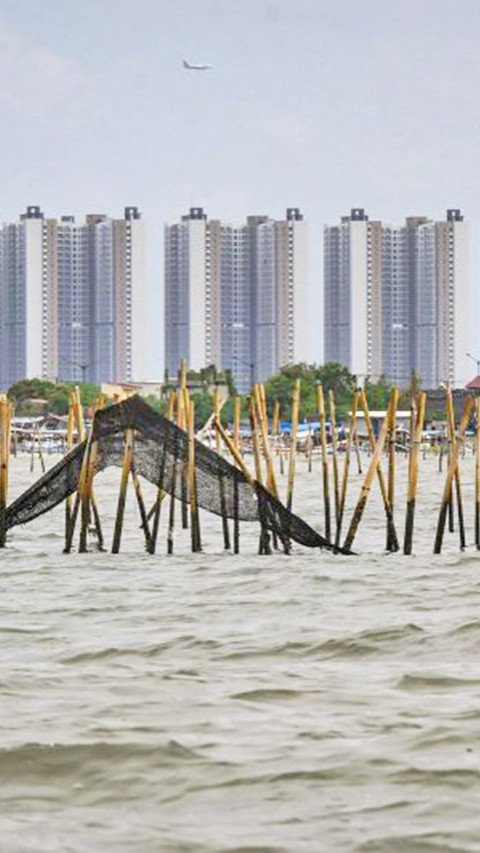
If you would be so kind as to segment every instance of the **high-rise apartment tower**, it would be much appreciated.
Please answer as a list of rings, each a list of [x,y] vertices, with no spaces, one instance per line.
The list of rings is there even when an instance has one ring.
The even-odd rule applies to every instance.
[[[468,327],[468,230],[460,210],[448,209],[445,222],[434,222],[424,217],[408,217],[403,225],[392,225],[369,220],[362,208],[356,208],[336,226],[326,226],[324,233],[324,287],[325,361],[336,361],[345,365],[362,380],[367,376],[376,379],[382,376],[401,385],[407,384],[414,370],[419,376],[424,387],[435,388],[441,383],[451,382],[456,387],[463,386],[470,373],[466,356]]]
[[[125,381],[134,378],[144,378],[145,254],[143,223],[137,207],[126,207],[123,219],[112,219],[102,214],[87,215],[85,222],[77,223],[73,216],[64,216],[59,220],[45,218],[39,207],[30,205],[17,223],[0,226],[0,384],[4,387],[24,378],[40,378],[98,382],[110,380]]]
[[[208,219],[202,208],[193,208],[179,223],[165,226],[165,363],[170,376],[176,375],[181,358],[186,358],[190,368],[197,369],[214,364],[218,369],[230,369],[240,392],[248,389],[252,382],[266,378],[284,365],[308,359],[307,300],[307,244],[306,224],[299,209],[288,208],[285,220],[276,221],[264,216],[249,216],[245,224],[233,225]]]

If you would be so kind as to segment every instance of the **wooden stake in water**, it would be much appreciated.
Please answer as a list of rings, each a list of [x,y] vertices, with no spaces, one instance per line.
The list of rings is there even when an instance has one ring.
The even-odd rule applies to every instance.
[[[192,552],[201,552],[200,528],[199,524],[196,488],[195,453],[194,409],[194,402],[190,399],[188,417],[188,481],[190,509],[191,542]]]
[[[335,544],[338,548],[340,544],[341,528],[343,519],[346,497],[350,462],[351,448],[356,421],[357,403],[357,392],[354,390],[352,402],[352,410],[350,420],[349,432],[347,437],[343,472],[342,487],[340,496],[339,515],[336,530]]]
[[[278,399],[275,399],[273,405],[272,428],[272,435],[277,436],[279,432],[280,408],[280,403]]]
[[[73,449],[73,437],[75,420],[74,403],[72,396],[72,392],[69,393],[69,405],[67,425],[66,444],[66,452],[67,454]],[[65,504],[65,541],[67,542],[69,537],[72,518],[72,496],[68,494]],[[68,474],[69,480],[73,488],[73,466],[69,466]]]
[[[387,415],[383,423],[362,488],[361,493],[354,512],[344,545],[346,551],[350,550],[360,523],[367,501],[373,480],[377,474],[380,459],[389,429],[389,423],[398,404],[399,392],[398,388],[392,388]]]
[[[399,545],[394,522],[393,515],[388,499],[387,491],[381,467],[380,460],[377,469],[377,474],[386,516],[387,522],[387,542],[391,542],[391,551],[399,551]],[[371,419],[366,396],[364,388],[360,393],[360,401],[364,415],[371,452],[374,455],[376,444]]]
[[[188,529],[188,513],[187,498],[188,494],[187,471],[187,462],[184,462],[182,466],[181,489],[181,507],[182,529]],[[180,430],[185,430],[187,413],[186,402],[186,386],[182,384],[178,394],[177,413],[177,425]],[[181,370],[181,376],[184,377],[185,373]]]
[[[0,548],[4,548],[6,543],[7,521],[6,513],[7,509],[8,485],[8,473],[10,450],[11,408],[10,402],[5,395],[1,395],[0,398]]]
[[[475,445],[476,453],[475,476],[475,543],[478,550],[480,550],[480,397],[477,397],[476,404],[476,441]]]
[[[89,440],[89,446],[87,458],[87,464],[86,475],[81,489],[79,488],[78,496],[81,502],[81,528],[79,548],[79,552],[83,553],[87,551],[87,538],[88,526],[90,522],[90,508],[93,511],[98,548],[103,550],[103,536],[100,519],[93,490],[93,483],[98,447],[97,442]],[[94,429],[95,412],[105,407],[105,397],[101,393],[96,402],[91,427],[90,434],[92,434]]]
[[[240,438],[240,421],[242,398],[238,396],[234,397],[233,414],[233,441],[237,451],[241,453]]]
[[[219,482],[220,498],[222,521],[222,526],[224,545],[225,550],[230,550],[230,537],[226,507],[225,484],[224,479],[219,470]],[[214,400],[214,414],[216,419],[220,422],[221,403],[220,392],[218,385],[215,389]],[[216,435],[216,451],[218,455],[221,455],[221,440],[220,435],[217,430]]]
[[[152,553],[151,548],[151,536],[148,521],[148,516],[144,500],[140,480],[135,465],[134,459],[132,457],[131,472],[134,488],[136,498],[141,520],[141,526],[143,530],[145,538],[145,545],[147,553]]]
[[[395,481],[396,445],[396,406],[391,413],[388,426],[388,480],[387,495],[389,507],[392,518],[394,517]],[[398,550],[392,541],[391,532],[391,527],[387,524],[386,551],[393,551]]]
[[[112,553],[119,553],[122,531],[129,474],[131,470],[133,457],[134,430],[130,428],[126,430],[125,436],[124,453],[116,517],[113,541],[112,546]]]
[[[338,528],[340,509],[340,499],[339,478],[337,452],[337,436],[336,413],[336,408],[333,390],[331,388],[328,393],[329,405],[329,410],[331,425],[331,439],[332,451],[333,473],[334,488],[335,516],[336,525]]]
[[[157,537],[160,517],[160,510],[161,504],[167,493],[164,488],[164,477],[166,462],[166,450],[167,446],[166,441],[162,453],[160,483],[158,486],[156,499],[148,513],[147,518],[148,521],[153,515],[154,519],[152,530],[151,545],[152,550],[151,553],[155,552],[156,541]],[[174,420],[175,404],[177,397],[175,390],[171,389],[169,393],[169,404],[167,417],[172,423]]]
[[[320,431],[321,454],[322,458],[323,488],[324,507],[325,529],[325,537],[330,543],[331,539],[331,516],[330,509],[329,486],[328,459],[327,445],[326,424],[324,396],[323,386],[320,383],[317,387],[317,405],[319,417]]]
[[[297,447],[298,421],[299,415],[300,393],[300,379],[296,379],[292,399],[291,434],[291,441],[287,488],[287,497],[286,504],[289,511],[292,510],[295,470]]]
[[[425,417],[426,405],[426,395],[423,391],[418,397],[416,418],[414,432],[412,438],[411,451],[409,463],[409,472],[406,519],[405,525],[404,548],[404,554],[408,555],[412,554],[415,509],[416,495],[418,479],[418,470],[419,454]]]
[[[433,553],[437,554],[441,553],[443,539],[449,504],[451,499],[452,487],[458,465],[458,458],[455,444],[452,448],[448,468],[439,515]],[[474,401],[470,396],[466,402],[459,429],[459,436],[463,439],[469,420],[470,414],[474,404]]]
[[[461,490],[460,471],[458,462],[460,451],[463,441],[464,435],[459,436],[460,446],[458,445],[455,428],[455,414],[451,389],[447,389],[447,414],[450,427],[452,453],[456,453],[457,463],[454,474],[455,490],[457,501],[458,520],[459,528],[460,548],[463,550],[466,546],[466,541]],[[452,492],[450,503],[453,516],[453,494]],[[468,424],[468,420],[465,428]]]
[[[360,452],[359,448],[358,429],[358,425],[356,422],[354,430],[354,443],[356,456],[357,460],[358,474],[361,475],[362,473],[362,468]]]

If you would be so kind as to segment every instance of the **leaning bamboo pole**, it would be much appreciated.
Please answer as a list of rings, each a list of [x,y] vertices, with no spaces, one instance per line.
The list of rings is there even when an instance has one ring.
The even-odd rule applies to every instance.
[[[357,403],[357,392],[356,389],[353,393],[351,417],[350,418],[350,426],[346,444],[341,492],[340,491],[339,515],[336,527],[335,546],[338,548],[340,544],[341,530],[344,513],[347,490],[351,451],[351,448],[356,421]]]
[[[131,472],[133,484],[141,521],[141,526],[144,533],[145,541],[145,546],[147,553],[152,553],[151,548],[151,534],[148,522],[148,516],[144,501],[142,489],[139,477],[135,465],[134,459],[132,456]]]
[[[395,551],[399,551],[399,544],[394,522],[392,511],[388,501],[387,491],[380,462],[379,461],[377,469],[377,475],[387,520],[387,542],[390,541],[390,550]],[[360,402],[364,414],[367,433],[372,454],[375,452],[376,443],[366,396],[365,389],[362,389],[360,393]]]
[[[300,393],[300,379],[296,379],[292,397],[291,433],[291,442],[289,464],[287,487],[287,497],[286,504],[289,511],[292,511],[294,483],[297,448],[298,421],[299,415]]]
[[[157,487],[157,496],[147,515],[148,522],[154,515],[153,530],[156,529],[158,534],[158,529],[160,517],[160,505],[165,498],[167,493],[163,486],[163,473],[161,477],[161,482]],[[169,390],[169,402],[167,414],[167,419],[173,423],[174,422],[175,406],[177,399],[177,393],[172,389]],[[166,459],[164,454],[162,458],[162,464],[161,469],[164,474],[164,470]],[[153,540],[153,549],[152,553],[154,553],[156,540],[157,537],[155,533]]]
[[[448,509],[451,499],[452,491],[452,487],[458,465],[457,446],[452,446],[448,468],[437,525],[434,547],[434,553],[437,554],[441,553],[444,532]],[[466,402],[459,428],[459,437],[463,438],[465,434],[474,400],[470,396]]]
[[[134,430],[129,427],[125,433],[124,453],[123,460],[117,509],[112,547],[112,553],[119,553],[122,533],[127,490],[128,480],[132,465],[133,456]]]
[[[409,464],[409,471],[406,515],[404,541],[404,554],[408,555],[412,554],[415,509],[418,478],[418,469],[419,455],[425,416],[426,406],[426,393],[422,392],[417,399],[417,409],[414,432],[412,436],[412,443]]]
[[[81,514],[82,520],[81,527],[79,551],[86,552],[87,548],[87,537],[88,525],[90,522],[90,509],[93,513],[98,547],[102,551],[104,542],[100,519],[93,490],[93,482],[95,471],[95,466],[98,450],[98,445],[96,441],[93,441],[89,449],[86,476],[82,491],[79,495],[81,502]],[[96,411],[103,409],[106,401],[104,395],[100,394],[95,404],[91,428],[93,432],[93,423]]]
[[[262,401],[260,386],[255,385],[253,390],[254,402],[256,406],[262,439],[263,450],[267,471],[266,481],[268,490],[278,499],[278,492],[270,446],[268,432],[268,423],[266,417],[266,410]]]
[[[323,485],[324,510],[325,526],[325,537],[329,542],[331,539],[331,517],[330,508],[329,485],[328,457],[327,444],[325,407],[323,385],[317,384],[317,405],[319,417],[320,431],[320,437],[322,461]]]
[[[377,474],[381,456],[385,443],[388,432],[390,421],[398,403],[399,391],[396,387],[391,389],[390,399],[387,414],[382,426],[362,488],[350,525],[344,544],[344,548],[347,552],[350,551],[367,502],[369,493],[374,479]]]
[[[234,459],[238,467],[244,474],[249,484],[253,484],[253,478],[246,464],[244,459],[228,435],[224,430],[219,420],[215,416],[212,423],[216,431],[218,431],[227,448]]]
[[[261,463],[261,459],[258,441],[258,433],[257,416],[255,404],[253,397],[247,397],[247,404],[251,427],[252,447],[254,460],[255,474],[255,478],[259,484],[263,485],[263,480]],[[221,419],[215,414],[215,421],[219,424]]]

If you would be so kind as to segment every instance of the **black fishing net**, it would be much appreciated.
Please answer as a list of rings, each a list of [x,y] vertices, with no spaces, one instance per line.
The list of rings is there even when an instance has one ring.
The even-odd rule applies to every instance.
[[[111,465],[122,466],[125,429],[135,429],[134,450],[134,462],[136,472],[165,492],[187,503],[189,499],[186,478],[186,466],[188,458],[188,434],[151,408],[145,401],[138,397],[132,397],[123,402],[96,412],[91,439],[96,444],[95,475]],[[287,547],[291,539],[305,546],[333,549],[332,545],[305,522],[287,509],[258,483],[249,483],[245,475],[217,453],[195,439],[196,489],[198,506],[215,514],[244,521],[257,521],[266,529],[277,535]],[[77,446],[7,508],[7,528],[26,523],[52,509],[78,488],[83,458],[87,441]]]

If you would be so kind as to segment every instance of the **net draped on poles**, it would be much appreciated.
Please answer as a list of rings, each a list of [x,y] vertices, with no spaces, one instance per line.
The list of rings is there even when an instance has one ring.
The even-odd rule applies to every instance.
[[[123,459],[123,437],[125,430],[131,428],[135,430],[135,445],[134,456],[136,472],[154,485],[181,500],[188,501],[184,486],[184,467],[188,460],[188,434],[149,406],[144,400],[136,396],[95,413],[91,440],[98,443],[95,461],[95,475],[110,466],[121,467]],[[198,506],[209,512],[249,522],[257,522],[283,539],[292,540],[306,547],[317,547],[335,550],[333,545],[300,518],[290,511],[257,482],[250,483],[244,473],[208,447],[195,440],[195,465],[197,500]],[[85,440],[78,445],[10,505],[6,514],[6,528],[10,529],[19,524],[25,524],[54,508],[78,488],[83,457],[87,444]]]

